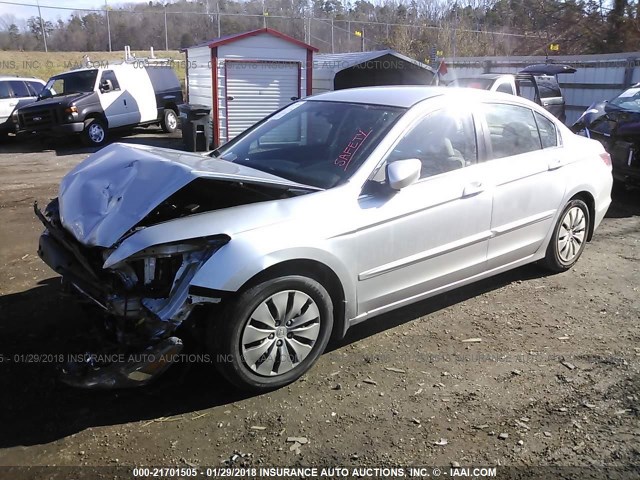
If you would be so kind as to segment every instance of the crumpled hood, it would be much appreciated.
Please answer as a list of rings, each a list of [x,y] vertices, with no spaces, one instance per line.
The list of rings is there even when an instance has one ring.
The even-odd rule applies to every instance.
[[[638,135],[640,132],[640,113],[632,111],[612,105],[605,101],[592,104],[584,113],[576,123],[576,125],[581,124],[588,128],[593,128],[595,131],[609,135],[613,134],[620,135]],[[610,123],[604,123],[606,119]]]
[[[63,178],[59,191],[60,216],[62,224],[80,243],[90,246],[111,247],[125,234],[164,200],[196,178],[209,178],[234,182],[307,187],[267,173],[237,164],[192,153],[187,153],[168,149],[120,144],[113,144],[88,157]]]

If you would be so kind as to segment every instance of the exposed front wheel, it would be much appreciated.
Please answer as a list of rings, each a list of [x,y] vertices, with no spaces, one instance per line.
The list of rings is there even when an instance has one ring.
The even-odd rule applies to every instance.
[[[178,125],[178,121],[177,116],[175,111],[171,109],[165,109],[164,111],[163,118],[161,122],[161,126],[162,130],[166,133],[172,133],[176,130]]]
[[[581,199],[574,199],[567,204],[560,215],[559,220],[555,228],[547,250],[546,255],[542,263],[548,269],[555,272],[561,272],[570,269],[578,260],[584,250],[591,221],[589,211],[587,206]]]
[[[286,276],[266,281],[243,292],[227,305],[221,317],[209,327],[208,342],[214,353],[218,370],[234,385],[244,390],[265,391],[286,385],[294,381],[310,369],[327,345],[333,325],[333,308],[331,299],[325,288],[313,279],[301,276]]]
[[[96,118],[85,120],[85,124],[83,132],[83,140],[86,145],[91,146],[99,146],[103,145],[106,141],[107,137],[106,127],[102,121]]]

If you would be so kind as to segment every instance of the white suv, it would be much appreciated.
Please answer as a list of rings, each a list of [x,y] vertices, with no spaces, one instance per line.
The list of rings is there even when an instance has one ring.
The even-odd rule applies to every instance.
[[[4,137],[10,132],[15,132],[15,124],[11,121],[11,116],[14,110],[19,107],[34,102],[46,83],[42,80],[32,77],[0,76],[0,138]]]

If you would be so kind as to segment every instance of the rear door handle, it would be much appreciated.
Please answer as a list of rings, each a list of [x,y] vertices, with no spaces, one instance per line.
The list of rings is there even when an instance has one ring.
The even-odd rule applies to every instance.
[[[548,161],[548,170],[554,170],[560,168],[563,164],[562,159],[558,158],[553,158]]]
[[[468,197],[476,195],[483,192],[485,188],[483,183],[479,181],[475,181],[468,184],[464,187],[463,193],[462,197]]]

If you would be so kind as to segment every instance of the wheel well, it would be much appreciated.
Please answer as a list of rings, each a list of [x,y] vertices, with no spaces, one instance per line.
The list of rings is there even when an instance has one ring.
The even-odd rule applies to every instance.
[[[170,109],[174,111],[176,114],[177,116],[178,112],[178,108],[176,104],[172,102],[164,105],[164,110]]]
[[[589,229],[587,233],[587,241],[591,241],[593,235],[594,229],[595,206],[595,202],[593,196],[588,192],[584,191],[578,193],[571,198],[571,200],[578,199],[582,200],[587,205],[589,212],[590,220],[589,225]]]
[[[332,299],[334,316],[334,323],[332,333],[332,338],[337,339],[342,338],[345,325],[345,297],[342,285],[338,277],[332,269],[320,262],[313,260],[300,259],[287,261],[274,265],[258,273],[244,284],[240,290],[242,291],[252,287],[269,279],[287,275],[299,275],[306,276],[315,280],[321,284],[327,291]]]
[[[84,119],[85,123],[87,120],[94,119],[98,119],[102,121],[106,128],[108,128],[109,127],[108,122],[104,115],[97,112],[94,112],[87,114]]]

